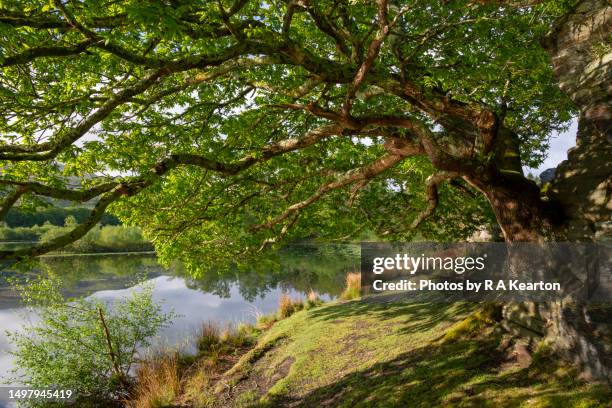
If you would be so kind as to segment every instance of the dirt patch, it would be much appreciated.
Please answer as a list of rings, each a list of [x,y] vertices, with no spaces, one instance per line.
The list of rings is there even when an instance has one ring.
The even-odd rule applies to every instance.
[[[269,375],[269,371],[262,367],[262,360],[268,361],[264,355],[268,355],[286,342],[284,340],[276,343],[271,347],[267,349],[252,362],[253,366],[245,376],[232,386],[228,386],[221,394],[217,396],[217,407],[221,407],[225,408],[234,406],[237,399],[243,394],[249,392],[254,392],[261,397],[267,393],[276,383],[287,376],[292,366],[295,361],[295,357],[289,356],[282,360],[274,369],[273,373]]]
[[[286,377],[292,365],[295,361],[295,358],[291,356],[288,356],[275,368],[274,372],[270,378],[269,383],[270,381],[269,388],[270,388],[277,382],[282,379]]]
[[[351,333],[344,337],[339,341],[343,346],[342,350],[338,353],[344,354],[360,352],[357,348],[357,343],[361,340],[369,340],[374,339],[377,335],[370,333],[365,334],[363,333]]]

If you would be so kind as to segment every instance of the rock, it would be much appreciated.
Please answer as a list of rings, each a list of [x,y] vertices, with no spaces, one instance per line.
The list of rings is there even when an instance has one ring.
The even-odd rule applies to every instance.
[[[542,172],[539,176],[540,180],[541,180],[542,184],[552,182],[556,177],[556,168],[549,168]]]

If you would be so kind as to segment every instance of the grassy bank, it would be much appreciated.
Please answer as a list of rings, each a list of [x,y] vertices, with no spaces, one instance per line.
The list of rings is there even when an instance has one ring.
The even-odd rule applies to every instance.
[[[329,303],[321,306],[294,308],[292,315],[284,319],[282,310],[258,332],[250,349],[238,348],[232,356],[235,363],[229,368],[215,371],[198,391],[191,386],[189,394],[201,396],[201,403],[186,402],[185,391],[178,390],[174,399],[166,404],[138,406],[262,407],[373,407],[435,407],[439,406],[494,407],[605,407],[612,397],[609,387],[580,381],[572,368],[564,365],[541,350],[532,356],[522,352],[523,348],[506,337],[487,313],[475,312],[472,304],[409,304],[405,303],[379,304],[350,301]],[[193,376],[200,375],[196,369],[179,378],[177,384],[193,384]]]

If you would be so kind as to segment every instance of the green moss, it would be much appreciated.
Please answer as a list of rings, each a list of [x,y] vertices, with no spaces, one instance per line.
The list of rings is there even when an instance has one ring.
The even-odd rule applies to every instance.
[[[441,340],[445,342],[455,341],[461,338],[469,337],[481,333],[487,326],[491,326],[501,319],[501,308],[498,304],[489,303],[480,307],[463,320],[453,326],[445,332]]]

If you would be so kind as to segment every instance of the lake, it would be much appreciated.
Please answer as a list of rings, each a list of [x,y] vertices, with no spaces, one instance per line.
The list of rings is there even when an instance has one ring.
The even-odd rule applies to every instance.
[[[238,271],[232,268],[211,272],[199,278],[192,277],[178,262],[167,268],[160,266],[153,254],[107,255],[67,255],[41,258],[36,265],[20,270],[5,265],[0,273],[0,377],[6,376],[12,367],[12,359],[8,352],[10,348],[5,332],[17,330],[24,324],[36,320],[21,304],[20,300],[8,281],[11,277],[33,276],[47,271],[59,276],[63,283],[66,296],[90,296],[111,301],[127,296],[140,281],[150,282],[154,287],[154,299],[161,302],[165,311],[173,310],[178,316],[171,325],[160,332],[153,344],[190,346],[189,339],[203,322],[213,320],[222,323],[254,322],[259,314],[266,314],[276,311],[281,294],[287,293],[291,296],[304,298],[311,289],[319,293],[322,298],[328,300],[338,296],[343,289],[346,273],[359,269],[359,254],[357,246],[347,245],[322,246],[302,245],[292,245],[281,250],[271,259],[258,263],[249,269]],[[6,402],[0,401],[0,407],[7,406]]]

